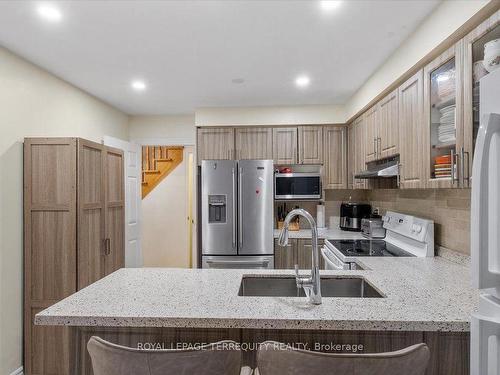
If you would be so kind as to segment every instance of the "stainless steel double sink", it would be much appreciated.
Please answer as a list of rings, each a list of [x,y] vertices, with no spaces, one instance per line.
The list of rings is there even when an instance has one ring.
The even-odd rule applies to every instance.
[[[286,276],[282,277],[273,275],[251,276],[244,275],[240,287],[238,296],[267,297],[306,297],[302,288],[297,288],[296,281],[294,276]],[[362,277],[347,277],[321,276],[321,293],[322,297],[374,298],[383,298],[384,296],[372,285]]]

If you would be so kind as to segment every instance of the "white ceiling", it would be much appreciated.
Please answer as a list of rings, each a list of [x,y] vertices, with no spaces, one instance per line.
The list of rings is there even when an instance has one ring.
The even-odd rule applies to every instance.
[[[437,5],[439,0],[394,0],[382,1],[344,0],[338,9],[330,13],[323,12],[318,1],[82,1],[48,2],[60,8],[63,16],[60,23],[49,23],[39,17],[36,11],[39,2],[0,1],[0,44],[82,89],[130,114],[159,114],[192,112],[199,107],[325,104],[343,104]],[[146,91],[137,94],[130,87],[130,81],[136,78],[145,79],[149,85]],[[299,74],[309,74],[312,83],[305,89],[295,88],[294,81]],[[245,83],[235,84],[231,80],[243,78]]]

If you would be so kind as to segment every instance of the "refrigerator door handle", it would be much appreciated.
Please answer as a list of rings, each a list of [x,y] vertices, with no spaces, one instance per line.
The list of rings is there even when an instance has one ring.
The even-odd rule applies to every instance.
[[[498,211],[491,215],[490,210],[498,207],[494,196],[497,192],[490,194],[489,190],[490,152],[494,134],[500,133],[500,114],[490,114],[484,117],[478,132],[475,155],[473,163],[472,195],[471,204],[471,246],[473,277],[474,286],[479,289],[483,289],[497,287],[500,280],[500,255],[489,253],[495,251],[499,252],[500,243],[489,243],[495,240],[494,235],[490,233],[490,229],[494,227],[498,228],[498,223],[494,226],[489,220],[498,220]],[[500,168],[500,164],[496,159],[491,169],[496,171]]]
[[[243,209],[242,208],[242,188],[241,190],[242,182],[242,177],[243,173],[241,167],[238,167],[239,170],[238,175],[239,173],[238,186],[238,233],[239,251],[243,250],[242,249],[243,241],[242,225],[243,227],[242,213]]]
[[[232,204],[232,215],[233,219],[232,238],[232,245],[234,249],[235,249],[237,245],[236,242],[237,220],[236,219],[236,204],[237,206],[236,198],[237,190],[236,186],[237,184],[235,167],[233,165],[232,172],[233,195]]]
[[[494,358],[489,359],[489,338],[494,335],[497,339],[497,343],[500,342],[500,320],[485,317],[478,315],[473,315],[471,321],[471,350],[470,375],[500,375],[500,345],[496,345],[497,352]]]

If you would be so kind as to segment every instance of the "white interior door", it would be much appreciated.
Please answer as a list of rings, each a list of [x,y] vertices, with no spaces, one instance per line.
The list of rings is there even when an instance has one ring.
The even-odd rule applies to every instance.
[[[125,215],[126,219],[125,236],[126,240],[125,251],[125,267],[143,267],[143,259],[140,236],[141,234],[141,225],[140,221],[141,215],[141,204],[142,200],[141,193],[141,146],[137,144],[108,136],[104,136],[104,144],[108,146],[124,150],[125,202]]]

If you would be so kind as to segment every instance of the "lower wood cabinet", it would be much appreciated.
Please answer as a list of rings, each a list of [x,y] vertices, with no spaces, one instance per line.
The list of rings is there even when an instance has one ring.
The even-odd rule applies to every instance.
[[[73,353],[69,350],[72,339],[70,328],[34,326],[33,319],[37,313],[124,265],[124,171],[122,151],[78,138],[29,138],[24,141],[24,374],[29,375],[74,375],[69,365]]]
[[[289,243],[286,247],[280,246],[276,238],[274,247],[275,257],[274,261],[275,265],[275,269],[293,269],[297,263],[300,269],[310,269],[312,265],[312,239],[289,239]],[[324,269],[324,260],[319,253],[320,269]],[[323,245],[325,240],[319,239],[318,244],[319,250]]]

